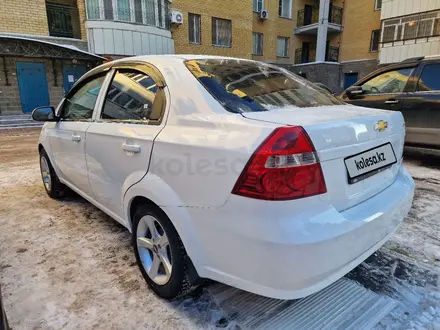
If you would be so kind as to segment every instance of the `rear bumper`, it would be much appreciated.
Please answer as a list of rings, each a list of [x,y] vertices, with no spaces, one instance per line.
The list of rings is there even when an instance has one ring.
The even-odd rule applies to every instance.
[[[191,242],[184,242],[200,276],[209,278],[252,292],[266,296],[283,299],[300,298],[311,294],[329,285],[354,268],[383,245],[396,229],[410,210],[414,192],[414,181],[402,165],[393,184],[375,196],[343,212],[339,212],[334,209],[324,195],[287,202],[264,202],[232,195],[223,207],[216,209],[186,209],[197,233]],[[195,260],[189,252],[195,250],[204,251]]]

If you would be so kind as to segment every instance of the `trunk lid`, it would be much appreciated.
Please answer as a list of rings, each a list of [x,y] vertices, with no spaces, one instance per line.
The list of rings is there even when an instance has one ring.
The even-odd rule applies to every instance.
[[[405,133],[405,128],[403,118],[400,112],[380,110],[346,105],[341,106],[326,106],[310,108],[286,108],[260,112],[251,112],[242,114],[245,118],[285,125],[302,126],[311,138],[318,155],[324,175],[328,193],[321,198],[327,198],[338,211],[347,209],[375,195],[393,183],[397,175],[401,163]],[[388,163],[393,156],[392,152],[394,151],[396,163],[390,164],[385,168],[378,170],[376,168],[383,165],[375,164],[370,167],[377,170],[370,173],[365,163],[367,159],[380,154],[387,147]],[[352,165],[356,164],[359,176],[353,180],[349,177],[354,177],[353,168],[346,169]],[[361,168],[358,166],[365,166],[365,169]],[[386,144],[391,144],[392,149]]]

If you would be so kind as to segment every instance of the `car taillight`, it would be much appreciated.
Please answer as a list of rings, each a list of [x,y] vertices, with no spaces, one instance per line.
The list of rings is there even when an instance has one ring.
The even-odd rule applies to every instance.
[[[271,134],[259,147],[254,153],[241,174],[231,193],[238,195],[259,199],[268,200],[291,200],[321,194],[326,192],[326,187],[320,164],[312,142],[307,134],[302,127],[298,126],[292,127],[281,127],[274,130]]]

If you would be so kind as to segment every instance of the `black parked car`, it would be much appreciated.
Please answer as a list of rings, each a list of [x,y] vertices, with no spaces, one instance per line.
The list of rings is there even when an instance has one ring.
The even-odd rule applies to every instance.
[[[397,111],[401,111],[405,119],[407,131],[406,140],[406,145],[410,146],[436,149],[440,149],[440,56],[434,57],[420,57],[408,59],[402,62],[379,69],[357,82],[341,94],[342,100],[353,105]]]

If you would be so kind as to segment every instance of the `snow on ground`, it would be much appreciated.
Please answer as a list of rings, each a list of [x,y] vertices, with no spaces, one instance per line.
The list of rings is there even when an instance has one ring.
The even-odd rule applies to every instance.
[[[40,178],[36,145],[37,135],[24,130],[18,138],[11,130],[7,136],[0,134],[0,281],[10,322],[14,329],[137,329],[142,328],[165,329],[193,329],[220,328],[238,329],[239,325],[229,319],[213,298],[208,289],[203,288],[190,297],[170,303],[157,298],[149,289],[138,271],[130,243],[130,236],[127,230],[75,194],[63,201],[54,201],[46,196]],[[413,208],[402,226],[384,247],[349,274],[349,278],[378,293],[392,297],[399,302],[399,306],[378,325],[376,329],[417,329],[440,330],[440,259],[440,168],[438,160],[413,159],[405,162],[407,167],[414,177],[417,186]]]
[[[381,323],[377,329],[426,329],[440,330],[440,159],[435,157],[426,157],[420,156],[416,158],[409,158],[405,161],[405,165],[415,180],[416,190],[412,209],[401,226],[385,246],[348,276],[375,291],[385,293],[399,301],[400,305],[386,318]]]

